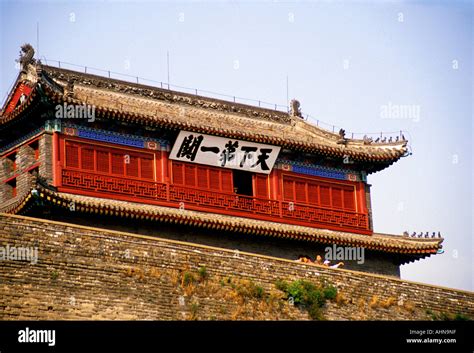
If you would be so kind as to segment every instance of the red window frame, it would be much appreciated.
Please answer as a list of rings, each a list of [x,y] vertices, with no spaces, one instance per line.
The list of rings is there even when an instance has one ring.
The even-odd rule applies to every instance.
[[[233,193],[233,185],[232,170],[223,168],[212,167],[203,165],[175,161],[171,161],[171,180],[173,185],[188,187],[226,193]]]
[[[268,175],[264,174],[257,174],[257,173],[253,175],[253,191],[254,197],[261,198],[269,199],[270,197],[270,180]]]
[[[60,136],[59,141],[59,166],[62,168],[81,171],[108,176],[122,177],[146,181],[162,181],[161,168],[161,164],[162,152],[154,150],[144,150],[93,142],[77,138],[72,138]],[[114,160],[115,156],[119,156],[119,158]],[[76,149],[75,155],[71,154]]]
[[[357,186],[354,182],[332,181],[324,180],[314,177],[306,177],[294,175],[286,173],[282,173],[282,200],[319,207],[335,209],[343,211],[360,212],[361,206],[357,200]]]

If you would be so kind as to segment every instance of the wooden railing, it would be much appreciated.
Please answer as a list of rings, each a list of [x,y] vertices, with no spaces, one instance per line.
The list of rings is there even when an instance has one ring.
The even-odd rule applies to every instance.
[[[147,181],[142,180],[104,175],[69,169],[62,169],[60,189],[68,189],[64,191],[99,197],[105,197],[134,202],[140,202],[217,213],[260,219],[276,222],[331,229],[367,234],[371,234],[367,214],[342,210],[331,209],[304,204],[226,193],[174,185],[172,184]]]

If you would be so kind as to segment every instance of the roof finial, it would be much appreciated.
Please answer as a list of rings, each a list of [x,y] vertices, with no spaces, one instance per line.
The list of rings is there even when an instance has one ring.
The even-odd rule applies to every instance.
[[[339,138],[337,142],[339,144],[346,144],[347,142],[347,140],[345,136],[345,131],[342,127],[338,132]]]
[[[290,102],[290,115],[292,116],[299,117],[301,118],[302,116],[300,108],[300,103],[298,100],[294,99],[293,98]]]
[[[28,65],[35,62],[34,56],[35,52],[34,48],[28,43],[26,43],[21,46],[20,54],[20,58],[15,61],[19,63],[20,63],[21,67],[20,67],[22,71],[26,71]]]

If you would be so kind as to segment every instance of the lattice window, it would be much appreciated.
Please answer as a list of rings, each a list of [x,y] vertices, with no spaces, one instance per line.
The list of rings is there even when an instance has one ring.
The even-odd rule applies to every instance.
[[[179,185],[184,185],[184,165],[181,163],[177,163],[173,162],[172,166],[173,178],[173,183]]]
[[[139,177],[139,160],[138,156],[130,155],[127,157],[125,162],[129,161],[127,162],[129,163],[125,163],[126,171],[126,175],[128,176]]]
[[[343,190],[344,194],[344,207],[345,209],[354,210],[356,209],[355,204],[355,196],[353,191],[348,189],[345,189]]]
[[[227,192],[233,192],[233,187],[232,172],[229,170],[222,170],[220,171],[221,181],[221,187],[222,191]]]
[[[314,205],[319,205],[319,186],[315,184],[311,183],[308,183],[308,203]]]
[[[111,168],[112,174],[120,175],[124,175],[125,155],[121,153],[112,153],[111,156],[111,162],[112,170]]]
[[[81,168],[85,170],[94,170],[94,164],[95,166],[94,159],[94,150],[91,148],[81,148]]]
[[[214,169],[210,169],[209,172],[209,181],[210,189],[218,191],[221,190],[220,181],[220,175],[219,171]]]
[[[208,189],[209,188],[209,184],[208,169],[203,167],[197,167],[197,186],[200,188]]]
[[[140,153],[116,148],[106,148],[108,147],[65,141],[65,162],[67,168],[75,168],[87,171],[145,179],[150,180],[154,180],[154,160],[153,155]],[[162,156],[158,153],[155,153],[159,158]]]
[[[71,144],[67,144],[65,154],[66,152],[66,166],[68,167],[79,168],[79,146]]]
[[[283,181],[283,196],[284,200],[293,201],[295,200],[294,191],[294,181],[284,178]]]
[[[305,203],[307,202],[306,191],[306,182],[295,181],[295,198],[297,202],[301,202]]]
[[[332,192],[332,206],[336,208],[341,208],[343,207],[342,200],[342,189],[337,187],[332,187],[331,194]]]
[[[320,200],[321,206],[331,207],[331,202],[330,189],[328,186],[321,185],[319,186],[320,194]]]
[[[185,185],[188,186],[196,186],[196,166],[192,165],[188,165],[186,164],[184,168],[185,176]]]
[[[100,172],[106,173],[110,173],[110,153],[105,151],[98,150],[97,152],[96,150],[96,170]]]
[[[154,170],[153,165],[154,161],[153,158],[141,157],[140,160],[141,168],[140,166],[141,172],[141,178],[146,179],[154,179],[154,175],[153,170]]]
[[[266,175],[255,175],[254,178],[254,183],[255,185],[254,190],[254,194],[256,197],[263,198],[267,198],[269,197],[268,192],[268,176]]]
[[[201,189],[212,190],[222,192],[233,192],[232,183],[232,175],[231,171],[222,169],[185,163],[182,163],[173,161],[172,165],[173,179],[173,184],[191,187],[197,187]]]
[[[354,211],[356,210],[355,195],[355,191],[354,187],[320,181],[311,180],[307,179],[284,175],[283,178],[283,197],[285,201],[295,202],[303,204],[317,205],[322,207]]]

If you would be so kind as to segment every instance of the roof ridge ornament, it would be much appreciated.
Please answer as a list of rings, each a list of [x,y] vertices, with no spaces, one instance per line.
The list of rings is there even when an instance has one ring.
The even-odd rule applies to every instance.
[[[66,84],[63,89],[63,93],[64,97],[73,97],[74,88],[75,82],[76,80],[73,78],[69,79],[68,79]]]
[[[341,128],[338,133],[339,135],[339,140],[338,138],[337,144],[344,144],[344,146],[347,142],[347,138],[345,138],[345,130]]]
[[[32,57],[34,57],[35,51],[32,45],[28,43],[26,43],[21,46],[20,55],[19,59],[15,60],[20,64],[20,67],[21,71],[26,73],[29,64],[33,64],[37,61]]]
[[[293,98],[290,102],[290,115],[294,117],[297,117],[302,118],[302,115],[300,107],[300,103],[298,100],[294,99]]]
[[[368,145],[372,144],[373,140],[373,138],[369,137],[366,135],[364,135],[363,138],[363,143],[364,145]],[[398,142],[398,138],[397,136],[397,140]]]

